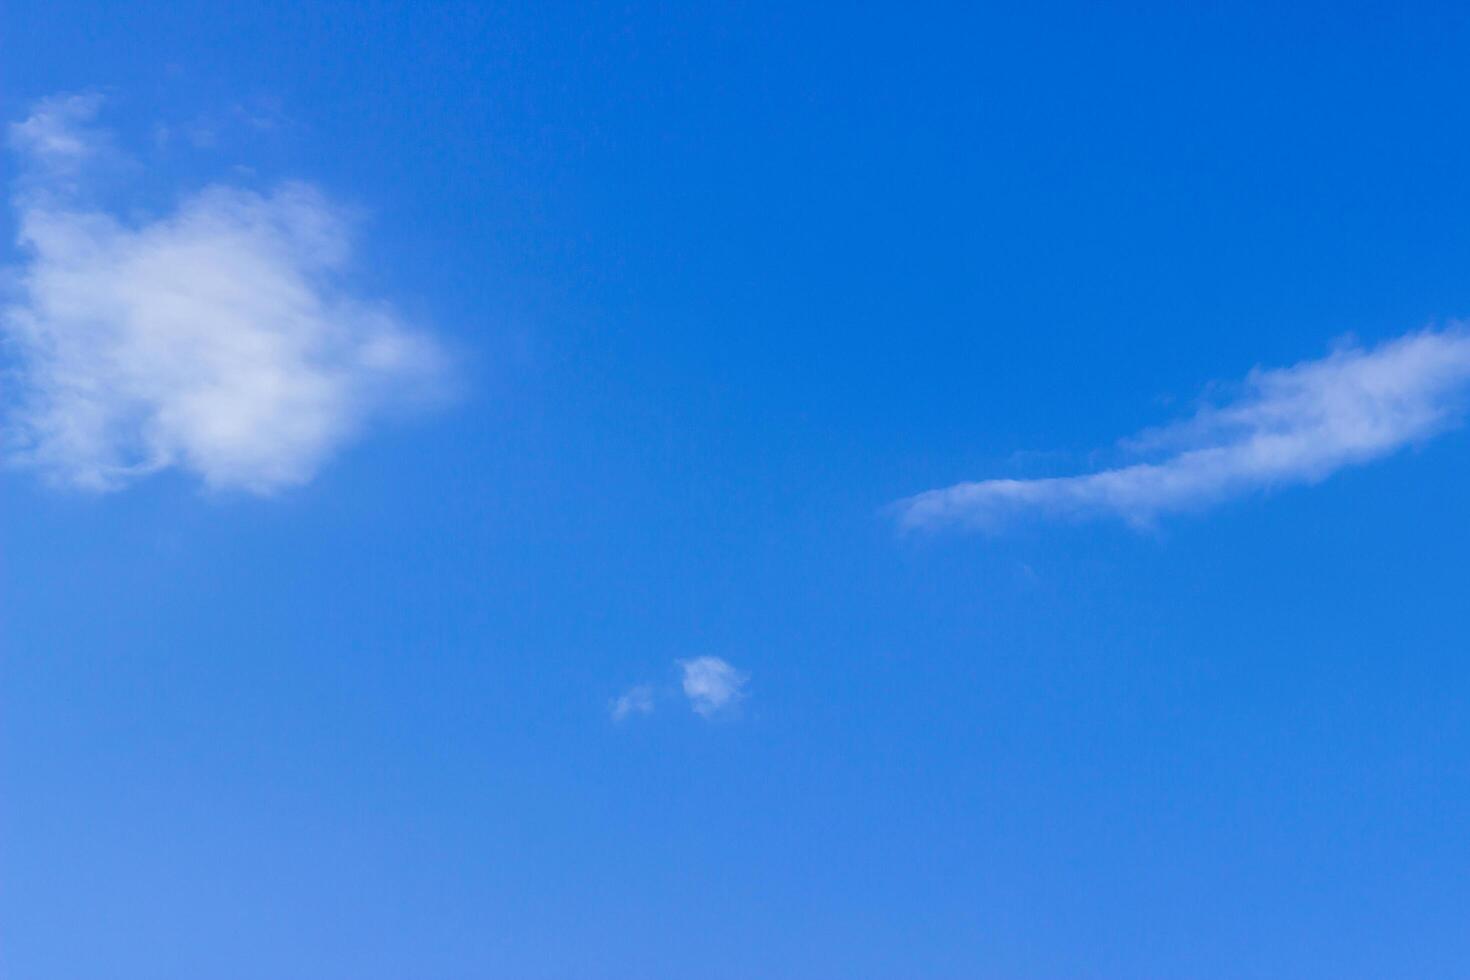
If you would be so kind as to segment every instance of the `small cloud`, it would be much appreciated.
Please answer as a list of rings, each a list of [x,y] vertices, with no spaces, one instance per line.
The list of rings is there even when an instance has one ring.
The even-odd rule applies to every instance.
[[[36,103],[29,117],[10,126],[10,145],[18,152],[31,158],[34,162],[47,167],[70,166],[93,154],[101,141],[101,135],[92,131],[89,126],[101,106],[102,97],[94,93],[51,96]]]
[[[79,192],[79,179],[84,170],[111,154],[109,135],[92,124],[104,100],[99,93],[85,93],[53,96],[36,102],[26,119],[8,126],[7,143],[20,165],[12,171],[14,194],[18,207],[39,205],[43,200]]]
[[[720,658],[709,655],[674,662],[680,672],[682,692],[695,713],[707,720],[733,707],[745,696],[744,688],[749,676]],[[650,715],[659,701],[676,696],[669,688],[640,683],[609,702],[608,709],[613,722],[621,722],[634,715]]]
[[[1029,515],[1069,520],[1110,515],[1144,527],[1163,514],[1200,509],[1241,495],[1288,485],[1318,483],[1344,467],[1365,464],[1429,439],[1461,423],[1470,386],[1470,331],[1457,327],[1409,334],[1369,349],[1345,343],[1323,358],[1284,368],[1251,371],[1235,398],[1203,408],[1190,419],[1146,432],[1123,443],[1128,452],[1157,454],[1161,458],[1080,475],[1037,479],[989,479],[932,490],[898,502],[893,509],[905,528],[966,526],[995,531]]]
[[[654,710],[654,691],[650,685],[637,685],[611,701],[609,708],[613,721],[622,721],[634,714],[647,715]]]
[[[682,689],[693,711],[702,716],[708,718],[737,703],[744,695],[743,689],[749,676],[719,657],[702,656],[693,659],[677,661],[682,673]]]

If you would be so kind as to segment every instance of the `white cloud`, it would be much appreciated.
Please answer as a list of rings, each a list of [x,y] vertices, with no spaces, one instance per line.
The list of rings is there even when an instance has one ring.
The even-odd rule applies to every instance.
[[[743,689],[749,677],[722,659],[714,656],[702,656],[693,659],[677,661],[682,673],[682,688],[693,710],[703,717],[710,717],[733,705],[745,695]]]
[[[702,656],[690,659],[674,661],[681,674],[682,691],[694,712],[704,718],[711,718],[731,708],[745,696],[744,688],[749,676],[719,657]],[[660,690],[649,684],[641,684],[630,688],[608,703],[609,714],[616,723],[635,715],[647,715],[653,712],[657,702],[673,695],[667,688]]]
[[[85,201],[85,164],[104,144],[89,126],[99,100],[75,96],[44,101],[27,120],[10,127],[10,144],[22,163],[14,195],[23,260],[12,273],[15,290],[0,315],[0,327],[13,362],[6,432],[9,460],[35,467],[57,481],[98,490],[118,489],[139,476],[172,467],[191,473],[212,487],[267,493],[309,480],[330,455],[385,410],[434,395],[445,361],[431,338],[406,326],[390,308],[355,296],[341,280],[350,256],[350,226],[346,214],[308,184],[288,184],[267,193],[218,185],[185,197],[173,212],[149,221],[128,220]]]
[[[39,101],[26,119],[9,127],[11,147],[50,173],[53,180],[59,171],[70,171],[98,152],[105,142],[105,136],[89,126],[102,102],[100,95],[90,93],[55,96]]]
[[[650,685],[637,685],[611,701],[609,710],[614,721],[621,721],[634,714],[650,714],[654,708],[654,691]]]
[[[994,530],[1028,514],[1065,518],[1113,515],[1143,525],[1162,514],[1200,508],[1245,493],[1287,485],[1315,483],[1348,466],[1366,463],[1426,440],[1459,423],[1470,384],[1470,333],[1456,327],[1410,334],[1370,349],[1349,346],[1321,359],[1280,369],[1251,371],[1235,400],[1201,409],[1192,419],[1141,435],[1125,445],[1134,452],[1161,454],[1162,458],[1078,476],[1044,479],[995,479],[956,485],[920,494],[895,504],[900,524],[911,529],[958,525]]]

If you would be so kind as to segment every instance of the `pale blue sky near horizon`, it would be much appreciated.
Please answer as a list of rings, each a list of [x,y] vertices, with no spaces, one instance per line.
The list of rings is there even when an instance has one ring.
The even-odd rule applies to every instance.
[[[0,973],[18,978],[787,977],[1450,977],[1469,973],[1470,837],[1467,484],[1470,284],[1470,17],[1454,5],[986,5],[58,3],[0,10],[0,109],[7,127],[0,574]]]

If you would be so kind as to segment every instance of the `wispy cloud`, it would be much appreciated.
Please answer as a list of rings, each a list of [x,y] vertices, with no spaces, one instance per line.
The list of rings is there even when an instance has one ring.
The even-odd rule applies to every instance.
[[[1162,514],[1197,509],[1254,491],[1321,481],[1343,467],[1367,463],[1437,435],[1461,422],[1470,378],[1470,333],[1458,327],[1413,333],[1371,348],[1345,347],[1324,358],[1278,369],[1251,371],[1233,400],[1202,408],[1190,419],[1128,439],[1125,449],[1154,459],[1083,475],[1044,479],[995,479],[960,484],[919,494],[894,505],[900,524],[911,529],[959,525],[995,530],[1028,515],[1075,519],[1108,515],[1144,525]]]
[[[678,662],[682,672],[682,689],[693,711],[707,719],[736,704],[744,695],[744,687],[749,677],[721,658],[712,656],[702,656]]]
[[[651,714],[659,702],[683,695],[691,710],[703,718],[710,719],[730,711],[745,695],[744,688],[750,676],[719,657],[701,656],[673,662],[679,671],[680,685],[678,691],[663,685],[640,684],[632,687],[608,703],[608,712],[616,723],[634,716]]]
[[[90,126],[102,102],[101,96],[93,92],[50,97],[35,104],[26,119],[11,125],[9,135],[12,148],[23,155],[31,165],[42,170],[48,179],[55,180],[59,173],[72,171],[104,147],[106,136]]]
[[[649,685],[636,685],[610,702],[609,711],[613,721],[622,721],[634,714],[650,714],[654,708],[654,689]]]
[[[212,486],[264,494],[309,480],[330,455],[387,408],[432,396],[442,378],[444,357],[430,337],[407,326],[389,307],[354,294],[342,281],[352,250],[348,215],[309,185],[294,182],[267,192],[217,185],[188,196],[170,213],[145,221],[127,219],[88,199],[87,163],[107,147],[106,134],[92,125],[101,101],[88,95],[42,101],[28,118],[9,127],[9,144],[20,165],[13,192],[23,257],[0,321],[12,364],[6,432],[8,459],[35,467],[57,481],[98,490],[118,489],[140,476],[176,466]]]

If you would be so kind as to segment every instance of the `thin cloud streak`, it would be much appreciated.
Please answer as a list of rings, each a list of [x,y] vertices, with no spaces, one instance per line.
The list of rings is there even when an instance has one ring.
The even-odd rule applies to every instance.
[[[1457,327],[1413,333],[1369,349],[1353,346],[1286,368],[1251,371],[1233,401],[1203,408],[1192,419],[1144,433],[1124,444],[1131,452],[1164,454],[1163,458],[1077,476],[1042,479],[994,479],[960,484],[915,495],[893,505],[900,526],[911,530],[960,526],[995,532],[1027,516],[1075,520],[1109,515],[1143,527],[1165,514],[1202,509],[1234,497],[1285,486],[1317,483],[1345,467],[1368,463],[1429,439],[1461,423],[1470,376],[1470,332]]]

